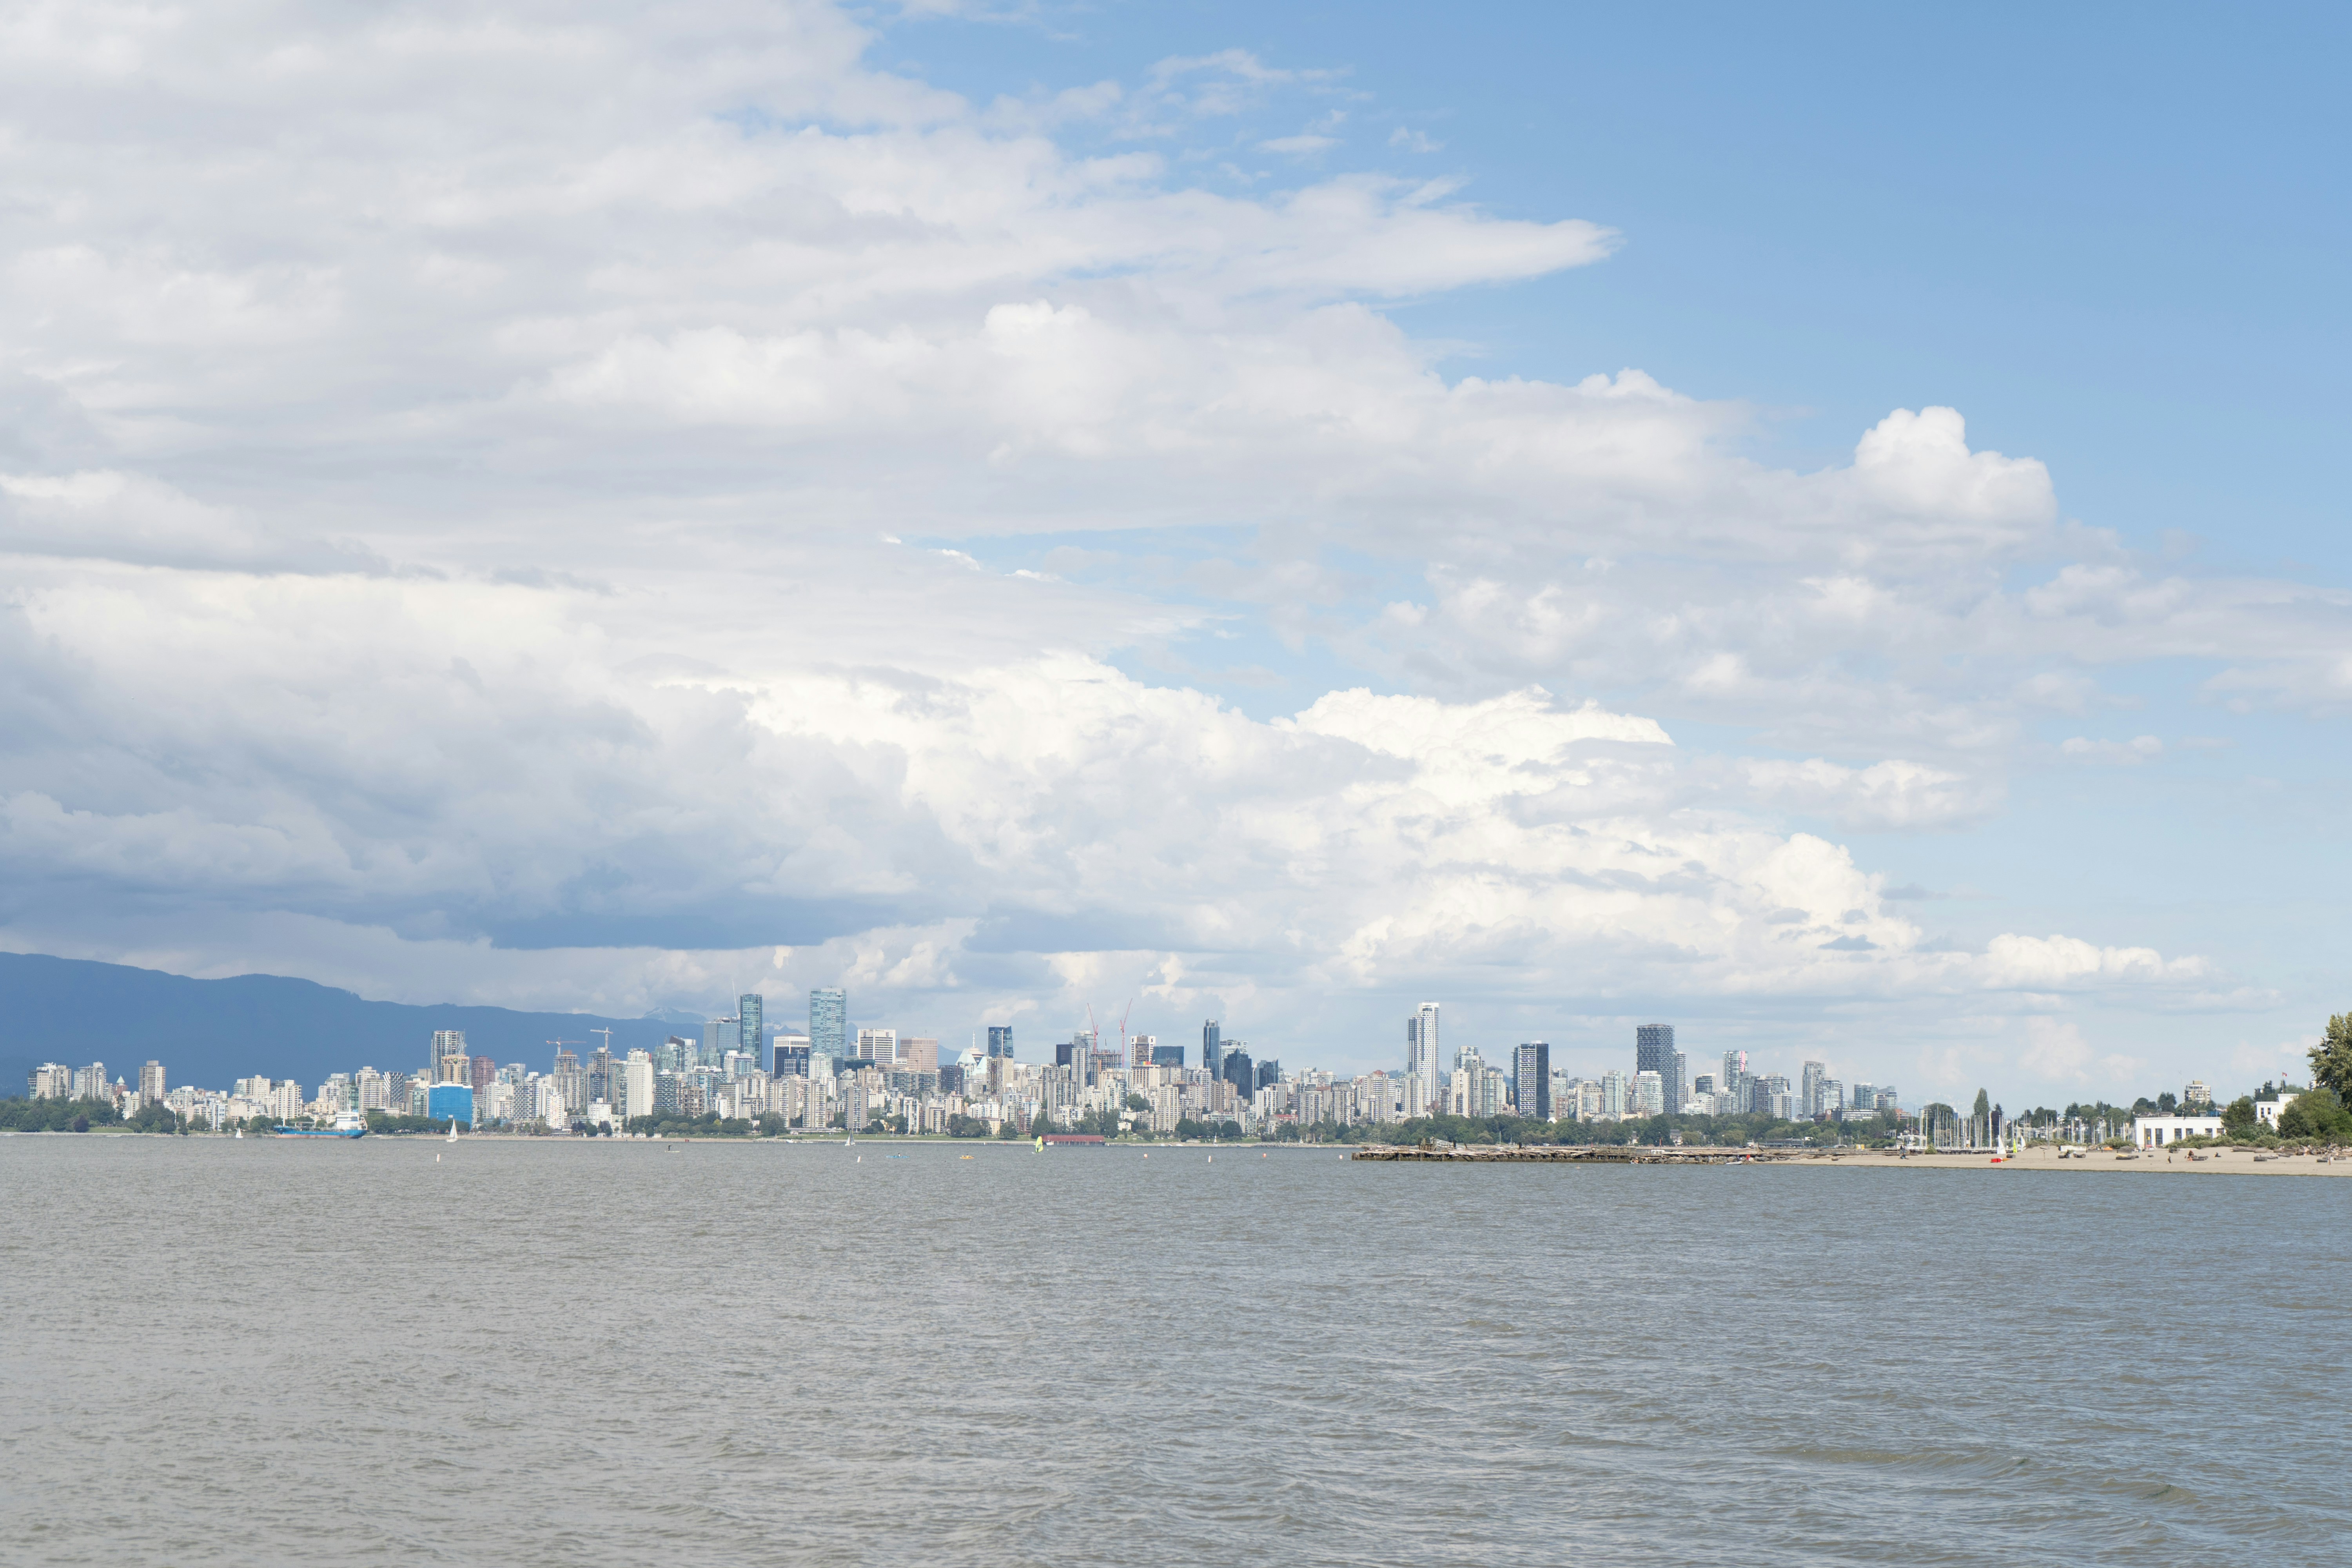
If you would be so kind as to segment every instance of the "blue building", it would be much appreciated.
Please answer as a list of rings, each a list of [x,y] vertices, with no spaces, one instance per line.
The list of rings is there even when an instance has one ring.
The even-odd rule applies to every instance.
[[[845,992],[839,988],[819,988],[811,990],[809,1001],[809,1049],[812,1057],[823,1057],[838,1063],[849,1056],[846,1028]]]
[[[764,995],[758,994],[744,994],[739,997],[738,1022],[738,1047],[750,1063],[756,1065],[768,1059],[763,1026]]]
[[[427,1115],[435,1121],[446,1122],[453,1119],[469,1127],[474,1122],[474,1091],[468,1084],[437,1083],[430,1086],[427,1097]]]

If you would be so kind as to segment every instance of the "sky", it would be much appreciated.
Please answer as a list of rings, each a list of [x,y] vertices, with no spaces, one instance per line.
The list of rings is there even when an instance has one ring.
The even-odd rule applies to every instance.
[[[2341,516],[2346,20],[2320,9],[1731,7],[710,3],[667,5],[0,5],[0,946],[213,975],[294,973],[383,999],[602,1011],[723,1011],[751,989],[785,1023],[810,985],[845,985],[854,1018],[955,1041],[1007,1021],[1036,1049],[1088,1022],[1190,1042],[1206,1018],[1288,1067],[1401,1068],[1404,1016],[1433,998],[1457,1047],[1545,1038],[1571,1070],[1625,1066],[1636,1022],[1672,1021],[1696,1071],[1726,1049],[1951,1100],[1985,1085],[2013,1106],[2254,1084],[2295,1069],[2340,995],[2352,576]]]

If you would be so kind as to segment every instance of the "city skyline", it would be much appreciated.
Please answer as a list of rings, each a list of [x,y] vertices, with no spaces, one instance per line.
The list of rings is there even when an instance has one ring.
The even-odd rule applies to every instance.
[[[774,1117],[793,1130],[837,1104],[854,1131],[869,1107],[919,1131],[947,1131],[968,1112],[1022,1131],[1088,1126],[1080,1114],[1147,1108],[1126,1095],[1130,1085],[1151,1091],[1150,1131],[1171,1132],[1188,1117],[1239,1116],[1242,1127],[1262,1136],[1278,1124],[1374,1126],[1437,1117],[1559,1123],[1754,1117],[1771,1123],[1830,1123],[1870,1136],[1904,1131],[1932,1109],[1931,1131],[1959,1113],[1952,1105],[1906,1106],[1896,1085],[1845,1077],[1827,1059],[1804,1059],[1794,1079],[1743,1050],[1724,1051],[1717,1070],[1692,1075],[1671,1023],[1633,1027],[1630,1068],[1557,1066],[1549,1041],[1523,1041],[1502,1051],[1508,1066],[1497,1069],[1475,1043],[1456,1041],[1448,1065],[1432,1066],[1444,1005],[1423,1001],[1407,1016],[1402,1062],[1350,1077],[1317,1065],[1290,1069],[1206,1019],[1197,1062],[1139,1030],[1106,1047],[1093,1026],[1041,1045],[1037,1061],[1022,1063],[1014,1028],[994,1025],[950,1059],[937,1037],[853,1018],[844,987],[813,987],[806,996],[809,1023],[764,1026],[765,994],[738,994],[734,1013],[706,1018],[697,1038],[673,1033],[660,1048],[614,1047],[611,1035],[586,1055],[557,1038],[547,1071],[472,1052],[463,1030],[430,1031],[423,1073],[360,1068],[334,1073],[306,1100],[299,1079],[241,1077],[228,1092],[186,1083],[167,1097],[162,1061],[145,1062],[133,1090],[103,1067],[44,1061],[26,1076],[29,1099],[111,1100],[124,1113],[166,1102],[182,1117],[211,1116],[214,1131],[259,1113],[327,1121],[377,1112],[486,1126],[624,1126],[652,1117]],[[2134,1097],[2150,1110],[2213,1112],[2213,1088],[2192,1078],[2180,1092]],[[2294,1099],[2292,1074],[2262,1084],[2264,1098]],[[2000,1124],[1999,1100],[1982,1128]],[[2162,1142],[2179,1131],[2147,1133]]]

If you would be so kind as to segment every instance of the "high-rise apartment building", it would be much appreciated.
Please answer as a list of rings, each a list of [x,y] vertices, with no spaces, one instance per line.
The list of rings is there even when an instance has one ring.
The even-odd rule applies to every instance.
[[[1142,1068],[1153,1065],[1153,1052],[1157,1046],[1156,1036],[1140,1034],[1129,1037],[1129,1067]]]
[[[654,1114],[654,1089],[656,1075],[650,1054],[641,1048],[629,1051],[626,1060],[616,1065],[613,1074],[614,1115],[623,1120]]]
[[[899,1060],[899,1039],[896,1029],[879,1028],[876,1029],[859,1029],[855,1058],[872,1061],[881,1066],[894,1065]]]
[[[810,992],[808,1033],[812,1058],[821,1057],[836,1063],[847,1058],[849,1043],[846,1022],[845,992],[839,988],[816,988]]]
[[[1674,1026],[1662,1024],[1637,1026],[1635,1073],[1650,1072],[1656,1075],[1660,1085],[1661,1102],[1667,1113],[1680,1110],[1680,1083],[1673,1059],[1675,1054]],[[1667,1093],[1669,1079],[1673,1079],[1671,1098]]]
[[[761,994],[744,994],[739,996],[737,1040],[733,1046],[755,1062],[766,1060],[766,1039],[763,1019],[764,999]]]
[[[1203,1052],[1202,1064],[1213,1082],[1222,1080],[1223,1047],[1219,1020],[1208,1020],[1203,1026]]]
[[[1654,1070],[1639,1070],[1633,1075],[1628,1115],[1635,1117],[1648,1117],[1662,1114],[1664,1109],[1664,1082],[1662,1076]]]
[[[140,1073],[139,1092],[143,1103],[160,1103],[165,1096],[165,1073],[161,1062],[150,1059],[142,1067]],[[2207,1098],[2210,1104],[2210,1094]]]
[[[1183,1067],[1184,1050],[1181,1045],[1162,1046],[1155,1044],[1150,1050],[1150,1065],[1156,1068],[1164,1068],[1180,1069]]]
[[[2191,1079],[2186,1084],[2182,1097],[2183,1113],[2189,1113],[2192,1108],[2201,1108],[2209,1112],[2213,1103],[2212,1090],[2203,1081]]]
[[[1811,1119],[1823,1113],[1828,1108],[1825,1102],[1826,1066],[1822,1061],[1809,1060],[1801,1064],[1798,1099],[1799,1115],[1804,1119]]]
[[[1554,1120],[1551,1072],[1548,1042],[1522,1042],[1515,1052],[1513,1097],[1518,1115],[1524,1119],[1549,1121]]]
[[[1626,1077],[1622,1072],[1612,1069],[1603,1074],[1601,1082],[1599,1116],[1605,1119],[1622,1119],[1627,1113]]]
[[[478,1055],[468,1058],[468,1069],[466,1080],[479,1095],[497,1079],[497,1065],[491,1057]]]
[[[1749,1095],[1747,1072],[1748,1056],[1745,1051],[1727,1051],[1722,1057],[1722,1071],[1717,1085],[1717,1094],[1730,1096],[1734,1113],[1745,1113],[1748,1109]]]
[[[939,1068],[939,1043],[937,1037],[908,1036],[899,1040],[897,1058],[900,1066],[917,1072],[937,1072]]]

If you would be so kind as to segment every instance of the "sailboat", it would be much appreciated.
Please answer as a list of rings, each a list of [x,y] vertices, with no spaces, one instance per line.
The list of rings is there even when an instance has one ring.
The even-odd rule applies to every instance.
[[[455,1144],[458,1140],[457,1122],[453,1114],[446,1142]]]

